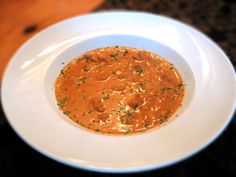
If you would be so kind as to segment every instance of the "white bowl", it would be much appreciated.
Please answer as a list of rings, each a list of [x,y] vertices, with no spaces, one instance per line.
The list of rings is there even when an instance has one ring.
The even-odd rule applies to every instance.
[[[230,121],[236,105],[236,82],[234,70],[227,57],[217,45],[200,32],[184,24],[165,17],[145,13],[131,12],[103,12],[69,19],[46,29],[27,42],[19,49],[10,62],[6,70],[2,83],[2,102],[5,113],[9,122],[13,128],[24,141],[43,154],[55,160],[71,166],[89,170],[105,172],[134,172],[160,168],[180,161],[198,152],[218,137]],[[97,48],[117,45],[141,48],[155,52],[173,63],[179,71],[187,85],[183,106],[178,111],[178,116],[164,126],[142,134],[125,136],[109,136],[92,133],[80,128],[62,114],[58,109],[54,95],[54,81],[64,65],[75,57],[87,51]]]

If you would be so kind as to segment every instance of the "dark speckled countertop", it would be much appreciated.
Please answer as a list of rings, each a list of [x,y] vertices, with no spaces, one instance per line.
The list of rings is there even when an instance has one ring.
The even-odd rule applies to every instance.
[[[68,167],[51,160],[32,149],[27,145],[16,135],[5,121],[4,115],[2,111],[0,111],[0,137],[1,141],[0,148],[0,177],[11,176],[82,176],[97,177],[102,176],[106,177],[115,176],[130,176],[147,177],[153,175],[163,177],[171,176],[182,177],[192,176],[201,177],[205,177],[215,175],[231,177],[236,177],[236,121],[234,117],[230,124],[221,136],[213,143],[205,149],[196,155],[186,160],[172,166],[163,169],[147,172],[135,174],[130,174],[116,175],[91,172],[75,169]],[[109,0],[100,5],[95,11],[114,10],[120,9],[150,12],[174,18],[193,26],[205,33],[219,45],[221,46],[230,59],[235,68],[236,64],[236,4],[230,1],[210,0],[206,1],[190,0],[178,0],[174,1],[160,0]]]

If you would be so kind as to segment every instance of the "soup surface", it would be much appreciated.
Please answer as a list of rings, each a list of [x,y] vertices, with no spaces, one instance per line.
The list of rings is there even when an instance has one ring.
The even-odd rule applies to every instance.
[[[184,85],[181,77],[173,65],[154,53],[135,48],[121,47],[114,47],[100,48],[86,53],[73,60],[64,67],[57,79],[55,83],[55,94],[60,110],[77,124],[93,131],[108,134],[126,134],[142,132],[148,129],[159,126],[167,121],[181,105],[184,94]]]

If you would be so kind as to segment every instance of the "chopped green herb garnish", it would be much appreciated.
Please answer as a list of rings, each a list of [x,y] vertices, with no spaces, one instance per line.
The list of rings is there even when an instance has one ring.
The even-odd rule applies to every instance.
[[[134,111],[136,112],[138,109],[138,104],[134,106]]]
[[[81,83],[85,83],[86,77],[80,77],[79,80]]]
[[[167,91],[171,89],[170,87],[164,87],[162,88],[161,89],[162,93],[163,92]]]
[[[143,74],[143,70],[141,66],[134,66],[134,68],[136,72],[137,75],[142,75]]]
[[[120,105],[115,111],[118,113],[120,113],[123,109]]]
[[[132,114],[133,113],[128,110],[126,112],[127,117],[128,116],[131,116]]]
[[[173,93],[176,94],[178,94],[177,90],[173,89]]]
[[[145,128],[149,126],[149,123],[145,123],[144,126]]]
[[[172,101],[176,100],[177,96],[175,95],[174,96],[173,95],[171,99]]]
[[[138,90],[135,92],[139,94],[144,93],[148,93],[143,90],[138,89]]]
[[[131,130],[126,130],[126,131],[122,133],[127,134],[131,132]]]
[[[116,60],[118,60],[118,52],[114,54],[109,55]]]
[[[62,112],[66,115],[68,115],[72,113],[69,111],[66,111]]]
[[[69,100],[68,97],[64,97],[62,101],[64,103]]]
[[[142,88],[144,85],[147,81],[148,80],[144,80],[139,84]]]
[[[63,68],[60,72],[60,75],[64,75],[65,73],[64,69]]]
[[[64,104],[58,103],[57,104],[60,108],[61,110],[64,106]]]
[[[128,50],[125,50],[123,54],[123,56],[127,55],[128,54]]]
[[[130,93],[133,93],[133,88],[130,88],[129,92],[130,90]]]
[[[102,100],[106,101],[109,100],[109,95],[107,95],[103,97],[102,96]]]
[[[168,118],[168,114],[164,113],[166,114],[162,115],[160,119],[159,118],[160,123],[162,123],[166,122]]]
[[[86,116],[92,113],[92,111],[87,111],[85,112],[81,115]]]
[[[180,89],[183,85],[183,83],[181,83],[177,85],[177,88]]]
[[[57,105],[61,108],[63,108],[65,103],[69,100],[68,97],[64,97]]]
[[[86,77],[82,76],[80,77],[79,77],[77,85],[78,87],[83,83],[85,83],[86,79]]]

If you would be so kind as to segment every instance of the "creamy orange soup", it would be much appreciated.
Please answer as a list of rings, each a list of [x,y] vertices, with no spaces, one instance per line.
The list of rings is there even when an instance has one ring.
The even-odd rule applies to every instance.
[[[114,47],[100,48],[86,53],[73,60],[64,67],[57,79],[55,83],[55,94],[60,110],[72,120],[81,126],[93,131],[108,134],[126,134],[142,132],[146,130],[159,126],[167,121],[176,111],[181,105],[184,94],[184,85],[181,76],[173,65],[159,56],[151,52],[135,48],[121,47]]]

